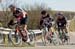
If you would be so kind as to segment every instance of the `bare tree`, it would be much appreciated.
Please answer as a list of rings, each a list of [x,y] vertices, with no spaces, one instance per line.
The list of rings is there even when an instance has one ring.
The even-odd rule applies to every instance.
[[[2,18],[3,22],[3,26],[7,26],[7,24],[10,19],[12,15],[10,11],[9,10],[8,6],[11,4],[14,4],[15,1],[15,4],[17,0],[16,1],[14,0],[4,0],[0,3],[1,13],[2,13],[0,17],[1,20]]]
[[[22,7],[22,9],[28,12],[29,19],[28,28],[33,29],[38,28],[40,19],[40,12],[43,10],[48,10],[46,11],[50,10],[48,11],[52,10],[49,8],[48,7],[46,4],[42,3],[41,4],[35,3],[34,5],[30,5],[24,4],[26,5]]]

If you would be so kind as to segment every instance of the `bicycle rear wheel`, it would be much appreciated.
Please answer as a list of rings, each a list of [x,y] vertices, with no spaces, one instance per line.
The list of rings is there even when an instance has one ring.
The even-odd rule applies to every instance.
[[[68,45],[70,42],[70,35],[69,37],[68,33],[65,33],[64,37],[65,36],[64,40],[65,38],[65,43]]]

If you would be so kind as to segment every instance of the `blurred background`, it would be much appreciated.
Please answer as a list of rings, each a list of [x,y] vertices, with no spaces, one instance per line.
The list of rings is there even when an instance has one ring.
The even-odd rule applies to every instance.
[[[8,22],[12,19],[13,19],[12,13],[10,12],[8,7],[10,4],[14,4],[15,6],[20,8],[23,9],[23,10],[28,12],[29,19],[28,28],[29,29],[38,29],[40,19],[41,15],[41,13],[40,15],[41,10],[47,10],[47,11],[55,20],[56,16],[55,14],[58,12],[62,12],[63,13],[66,18],[67,16],[67,20],[70,20],[72,22],[68,23],[71,25],[69,27],[70,31],[75,31],[75,5],[74,7],[75,3],[75,0],[0,0],[0,26],[5,27],[7,27]]]

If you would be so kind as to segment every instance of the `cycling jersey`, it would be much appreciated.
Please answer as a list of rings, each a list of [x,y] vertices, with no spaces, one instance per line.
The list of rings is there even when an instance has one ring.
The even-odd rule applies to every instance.
[[[45,27],[47,27],[49,29],[52,25],[52,23],[53,19],[49,16],[44,16],[46,17],[42,17],[40,22],[40,26]]]
[[[15,8],[17,9],[13,12],[13,16],[15,16],[17,18],[22,18],[23,16],[22,10],[19,8]],[[20,15],[20,13],[21,13],[21,14]]]
[[[58,27],[64,27],[65,26],[67,22],[64,16],[62,19],[57,19],[57,21],[56,22]]]
[[[27,13],[20,9],[21,8],[15,8],[17,9],[13,12],[13,16],[15,16],[16,17],[18,22],[21,24],[27,24],[28,16],[27,18]]]

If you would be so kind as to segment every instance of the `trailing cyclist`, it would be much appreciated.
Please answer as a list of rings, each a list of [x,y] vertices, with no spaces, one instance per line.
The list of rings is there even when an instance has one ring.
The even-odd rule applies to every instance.
[[[67,27],[66,29],[67,22],[66,17],[62,14],[64,13],[59,12],[55,15],[57,16],[56,19],[56,26],[58,30],[58,32],[61,37],[61,40],[64,36],[65,40],[68,40],[66,36],[67,36],[68,32],[67,31]],[[62,31],[62,34],[59,32]],[[62,36],[63,36],[63,37],[62,38]]]

